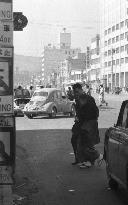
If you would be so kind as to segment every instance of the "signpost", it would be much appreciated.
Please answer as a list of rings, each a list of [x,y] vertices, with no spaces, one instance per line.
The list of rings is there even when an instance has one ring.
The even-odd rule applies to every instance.
[[[13,112],[13,13],[12,0],[0,0],[0,204],[5,205],[5,204],[10,205],[12,205],[12,193],[11,186],[9,186],[13,184],[13,179],[12,174],[14,170],[15,164],[15,120]]]

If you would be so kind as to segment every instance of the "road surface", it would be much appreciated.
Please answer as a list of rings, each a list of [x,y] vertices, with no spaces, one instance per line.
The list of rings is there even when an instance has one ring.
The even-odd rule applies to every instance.
[[[69,118],[64,116],[59,116],[55,119],[51,119],[44,117],[32,119],[28,119],[27,117],[21,118],[17,118],[16,122],[17,134],[17,145],[16,168],[16,184],[13,190],[15,194],[22,196],[21,200],[23,204],[30,205],[79,205],[114,205],[112,204],[123,205],[127,203],[126,195],[121,190],[116,193],[107,188],[107,181],[104,163],[100,168],[97,165],[89,169],[81,170],[76,166],[72,166],[71,163],[74,159],[74,156],[72,152],[72,148],[70,143],[71,133],[70,129],[73,124],[73,118]],[[120,106],[123,99],[127,98],[127,96],[122,97],[109,95],[106,96],[109,106],[101,108],[100,112],[99,123],[101,142],[97,147],[100,152],[103,152],[103,143],[105,130],[116,122]]]

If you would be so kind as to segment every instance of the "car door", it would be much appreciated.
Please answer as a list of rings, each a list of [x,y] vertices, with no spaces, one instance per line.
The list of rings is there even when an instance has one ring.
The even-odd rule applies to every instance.
[[[119,166],[119,143],[120,129],[117,127],[114,128],[110,131],[108,143],[108,161],[109,165],[110,173],[115,176],[119,176],[119,168],[118,170]]]
[[[124,185],[128,185],[128,102],[125,106],[123,113],[122,121],[121,126],[121,130],[119,138],[119,168],[120,174],[119,178]]]

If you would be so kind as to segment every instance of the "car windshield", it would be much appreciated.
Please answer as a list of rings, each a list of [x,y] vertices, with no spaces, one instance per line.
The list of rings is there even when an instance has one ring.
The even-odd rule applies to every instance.
[[[47,97],[48,96],[48,92],[44,92],[40,91],[42,92],[35,92],[33,95],[34,97],[37,96]]]

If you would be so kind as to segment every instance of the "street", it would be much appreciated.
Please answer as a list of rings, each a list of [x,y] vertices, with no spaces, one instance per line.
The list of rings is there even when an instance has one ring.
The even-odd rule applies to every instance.
[[[74,119],[64,116],[59,116],[54,119],[49,119],[46,117],[42,117],[33,119],[29,119],[26,117],[16,118],[17,140],[17,144],[16,148],[17,152],[16,157],[16,172],[15,176],[16,180],[16,184],[13,188],[14,193],[23,198],[21,198],[22,203],[28,205],[78,205],[103,205],[114,205],[112,204],[122,205],[127,203],[127,198],[121,189],[116,193],[108,189],[107,180],[105,169],[105,164],[103,163],[101,167],[95,166],[89,169],[80,170],[78,166],[72,166],[71,163],[75,160],[70,142],[71,136],[71,129]],[[97,147],[100,152],[103,153],[103,143],[105,130],[116,122],[119,110],[122,100],[127,98],[127,96],[122,96],[105,95],[109,104],[108,107],[104,107],[100,109],[99,126],[101,142]],[[97,96],[94,95],[97,103]]]

